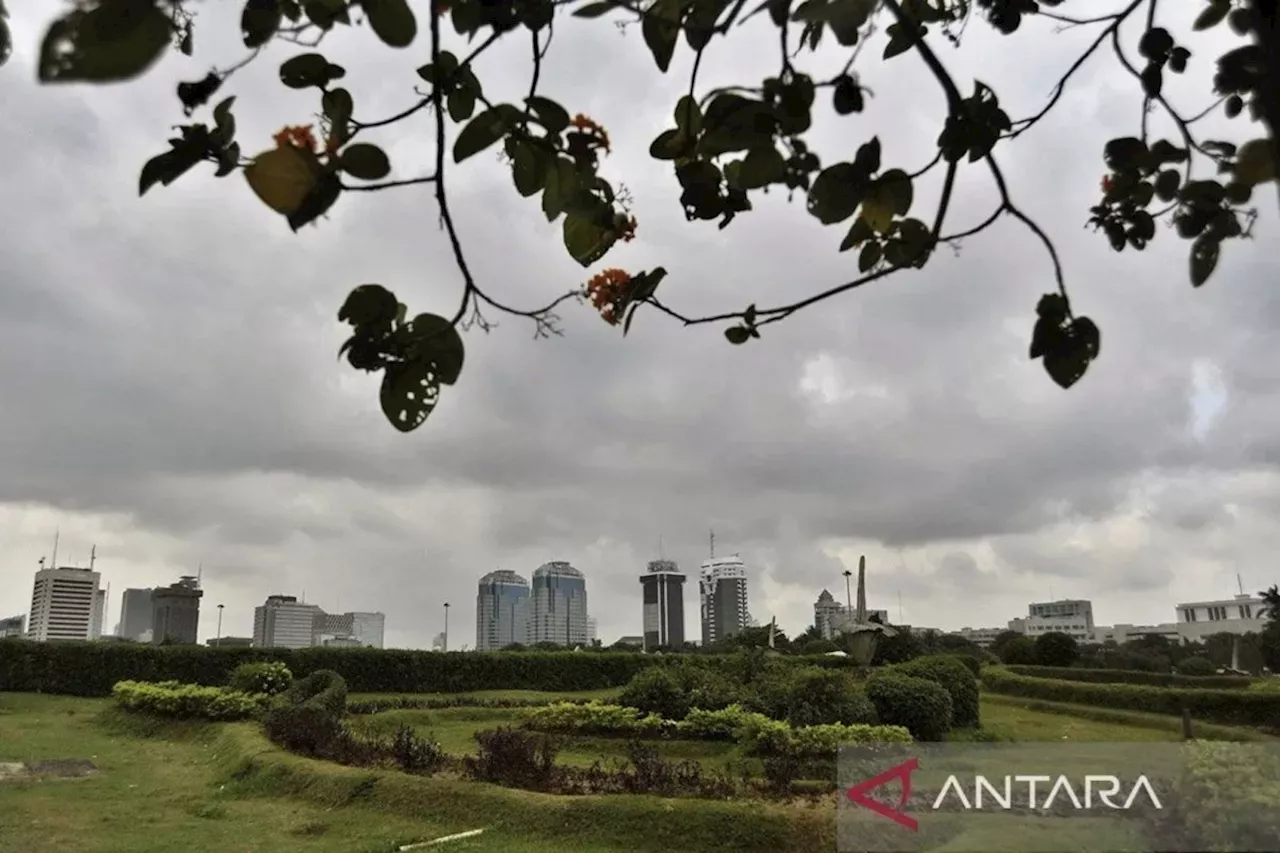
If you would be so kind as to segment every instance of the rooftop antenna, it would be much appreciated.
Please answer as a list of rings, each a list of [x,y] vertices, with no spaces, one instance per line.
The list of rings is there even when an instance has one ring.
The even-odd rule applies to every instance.
[[[89,569],[93,571],[96,559],[96,544],[91,546],[91,551],[89,561]]]
[[[57,569],[57,552],[60,532],[56,527],[55,532],[55,538],[51,561],[51,567]]]
[[[714,559],[714,551],[715,537],[714,530],[710,530],[710,558]]]
[[[1239,572],[1237,572],[1237,578],[1239,593],[1242,595],[1244,595],[1243,585],[1241,576]]]
[[[202,561],[198,563],[197,575],[196,578],[197,583],[196,584],[197,588],[201,588],[202,574]]]

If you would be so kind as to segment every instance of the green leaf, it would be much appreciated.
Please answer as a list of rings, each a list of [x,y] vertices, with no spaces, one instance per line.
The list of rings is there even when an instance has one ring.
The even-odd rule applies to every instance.
[[[685,94],[679,100],[674,110],[674,118],[677,130],[683,131],[688,137],[696,137],[702,129],[702,112],[696,100]]]
[[[904,216],[910,209],[913,199],[913,186],[910,176],[901,169],[892,169],[885,172],[876,182],[872,191],[875,196],[886,204],[893,213],[899,216]]]
[[[212,112],[215,124],[215,131],[211,135],[211,141],[217,148],[225,147],[234,139],[236,128],[236,122],[231,110],[235,100],[235,96],[231,96],[218,103]]]
[[[834,0],[827,7],[825,19],[841,46],[851,47],[857,44],[860,29],[866,24],[872,12],[878,4],[877,0]]]
[[[539,151],[530,143],[509,136],[506,142],[506,151],[511,158],[513,179],[518,192],[524,197],[529,197],[541,191],[545,187],[550,164],[548,157]]]
[[[750,330],[744,326],[735,326],[726,329],[724,333],[727,340],[731,343],[737,345],[741,345],[751,338]]]
[[[1276,178],[1277,173],[1273,143],[1266,137],[1248,141],[1241,145],[1237,153],[1234,175],[1237,182],[1251,186],[1267,182]]]
[[[583,267],[589,267],[605,255],[616,241],[618,234],[610,227],[606,227],[599,221],[592,217],[568,213],[564,219],[563,232],[564,244],[570,255]]]
[[[279,76],[284,85],[293,89],[302,89],[314,86],[321,87],[326,86],[331,77],[329,61],[320,53],[306,53],[294,57],[284,62],[279,69]]]
[[[343,150],[338,161],[339,168],[353,177],[364,180],[378,180],[387,176],[391,170],[389,159],[383,150],[375,145],[367,143],[354,143]]]
[[[153,157],[144,166],[139,177],[139,196],[145,195],[148,190],[157,183],[167,186],[203,160],[204,150],[190,146],[183,146]]]
[[[338,315],[338,322],[346,322],[355,327],[388,323],[396,316],[398,308],[397,298],[390,291],[378,284],[363,284],[353,289],[340,309]]]
[[[1207,281],[1215,270],[1220,256],[1220,240],[1208,233],[1203,233],[1193,242],[1190,255],[1190,274],[1191,282],[1194,287],[1199,287]]]
[[[440,384],[430,364],[408,363],[387,366],[380,392],[380,403],[385,416],[394,427],[404,433],[410,432],[422,425],[434,409],[439,398]]]
[[[839,79],[834,88],[833,99],[833,106],[837,114],[842,116],[861,112],[864,107],[864,98],[861,88],[850,75],[845,75]]]
[[[317,219],[329,210],[340,196],[341,185],[335,175],[328,174],[318,179],[312,191],[306,196],[298,209],[287,215],[287,222],[295,233],[303,226]]]
[[[858,263],[859,271],[865,273],[871,270],[880,260],[882,256],[882,246],[877,242],[873,241],[865,244],[860,254]]]
[[[652,141],[649,151],[652,158],[660,160],[673,160],[679,158],[684,138],[679,131],[670,129],[665,131]]]
[[[447,106],[450,117],[456,122],[467,121],[473,114],[477,100],[475,92],[468,86],[456,88],[447,97]]]
[[[38,80],[43,83],[65,83],[84,82],[97,83],[120,82],[135,78],[150,68],[170,44],[174,29],[170,18],[150,0],[103,0],[97,6],[87,10],[75,9],[54,21],[47,31],[41,47],[38,68]]]
[[[664,74],[669,68],[680,31],[678,20],[679,4],[676,0],[660,0],[657,4],[644,13],[642,23],[642,35],[653,56],[655,63]]]
[[[860,171],[848,163],[838,163],[822,171],[814,181],[807,198],[807,210],[824,224],[833,224],[849,218],[863,201],[867,187]]]
[[[620,6],[613,0],[602,0],[602,2],[596,2],[590,3],[572,12],[573,16],[583,18],[597,18]]]
[[[1149,153],[1146,144],[1136,137],[1111,139],[1104,148],[1104,159],[1108,167],[1114,172],[1139,171]]]
[[[883,53],[883,58],[887,59],[905,52],[911,48],[914,40],[912,34],[899,23],[889,24],[885,31],[891,38]]]
[[[344,88],[338,88],[325,92],[322,98],[322,109],[325,116],[332,122],[336,124],[341,124],[350,120],[354,109],[353,100],[349,91]]]
[[[446,385],[456,384],[464,364],[465,349],[463,341],[455,326],[448,320],[437,315],[424,313],[416,316],[407,326],[404,335],[408,343],[405,360],[430,364],[439,383]]]
[[[1181,176],[1177,170],[1169,169],[1160,172],[1156,180],[1154,186],[1155,193],[1162,201],[1169,202],[1176,198],[1181,181]]]
[[[1155,62],[1150,62],[1140,74],[1140,79],[1144,93],[1149,98],[1158,98],[1162,92],[1163,76],[1161,65]]]
[[[309,21],[324,31],[331,30],[335,23],[350,24],[350,19],[345,0],[307,0],[302,5]]]
[[[867,176],[877,173],[881,166],[881,144],[878,137],[874,137],[866,143],[860,146],[856,152],[853,165],[857,170]]]
[[[550,223],[560,216],[570,198],[580,190],[580,181],[572,161],[557,156],[552,168],[548,168],[542,199],[542,208],[547,219]]]
[[[758,189],[784,180],[786,175],[785,162],[780,152],[772,144],[751,149],[741,164],[738,175],[738,185],[745,190]]]
[[[1212,28],[1222,22],[1231,10],[1231,3],[1220,0],[1211,0],[1209,6],[1203,10],[1193,23],[1193,30],[1200,31]]]
[[[843,252],[862,244],[875,235],[870,227],[865,220],[860,217],[855,219],[845,237],[839,247],[839,251]]]
[[[503,118],[503,113],[497,106],[483,112],[476,116],[464,127],[455,140],[453,155],[455,162],[459,163],[491,146],[505,136],[508,130],[507,124]]]
[[[373,31],[384,44],[394,48],[405,48],[412,44],[417,34],[417,24],[415,15],[405,0],[362,0],[362,7]]]
[[[282,21],[282,11],[277,0],[247,0],[241,16],[241,30],[243,42],[246,48],[254,49],[264,45],[274,37]]]
[[[714,157],[727,153],[747,150],[772,140],[777,126],[777,120],[771,107],[766,103],[731,93],[717,95],[710,103],[703,118],[703,133],[698,145],[698,152],[707,157]]]
[[[862,203],[861,218],[866,221],[869,227],[874,231],[880,234],[885,234],[892,230],[894,218],[894,211],[890,204],[887,200],[874,195],[869,195]]]
[[[1088,317],[1079,317],[1072,321],[1064,328],[1055,329],[1045,340],[1043,357],[1044,367],[1054,381],[1062,388],[1068,389],[1083,377],[1089,366],[1100,354],[1100,330]]]
[[[537,119],[539,123],[551,133],[559,133],[569,126],[570,120],[569,114],[561,105],[550,99],[539,96],[534,96],[526,99],[527,104]]]

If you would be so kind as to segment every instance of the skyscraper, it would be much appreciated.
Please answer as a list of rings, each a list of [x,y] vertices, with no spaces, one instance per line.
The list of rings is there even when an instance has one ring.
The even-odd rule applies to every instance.
[[[648,563],[646,573],[640,576],[643,596],[643,627],[644,649],[665,647],[680,648],[685,641],[683,601],[683,587],[686,577],[679,572],[676,562],[668,560],[655,560]]]
[[[702,627],[702,642],[704,646],[723,641],[740,632],[749,625],[749,617],[747,609],[747,578],[745,564],[738,555],[728,557],[712,558],[702,563],[700,575],[700,596]]]
[[[483,575],[478,584],[476,615],[476,651],[495,651],[515,643],[524,644],[529,643],[530,589],[528,582],[521,576],[511,570],[499,570]]]
[[[532,614],[530,630],[530,643],[548,642],[568,646],[584,645],[588,644],[587,601],[584,575],[566,561],[548,562],[534,571],[532,583]]]
[[[347,612],[339,614],[331,614],[318,609],[315,613],[313,627],[313,645],[339,645],[383,648],[385,624],[385,614],[378,612]]]
[[[144,634],[152,629],[152,590],[132,588],[124,591],[122,599],[120,622],[118,632],[120,637],[135,641],[140,641]]]
[[[313,644],[316,615],[323,612],[318,606],[299,603],[295,596],[273,595],[267,598],[264,604],[255,608],[253,645],[257,647],[294,648],[306,648]]]
[[[53,640],[93,640],[95,625],[100,629],[102,614],[99,585],[101,576],[98,572],[89,569],[62,567],[38,570],[35,574],[31,607],[27,628],[29,638],[41,642]]]
[[[152,613],[152,643],[159,644],[166,642],[185,644],[198,643],[199,602],[203,594],[196,576],[182,576],[178,582],[166,587],[155,588],[151,591]]]

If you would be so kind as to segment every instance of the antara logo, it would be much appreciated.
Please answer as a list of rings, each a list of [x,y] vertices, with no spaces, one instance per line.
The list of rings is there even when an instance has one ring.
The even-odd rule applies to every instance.
[[[964,810],[978,810],[990,807],[1008,810],[1015,808],[1015,791],[1026,791],[1026,801],[1031,809],[1049,809],[1060,799],[1078,810],[1094,809],[1095,805],[1111,809],[1130,810],[1141,796],[1156,809],[1164,808],[1146,775],[1139,776],[1121,800],[1124,783],[1113,775],[1085,775],[1082,785],[1074,785],[1067,775],[1005,775],[994,782],[989,776],[973,775],[966,786],[958,775],[949,775],[929,809],[937,811],[950,802],[958,803]],[[919,821],[905,811],[912,789],[911,774],[919,768],[919,758],[913,758],[849,788],[845,794],[850,802],[889,819],[911,831],[918,831]],[[870,792],[894,782],[901,784],[896,808],[871,798]],[[1041,801],[1036,794],[1047,792]]]

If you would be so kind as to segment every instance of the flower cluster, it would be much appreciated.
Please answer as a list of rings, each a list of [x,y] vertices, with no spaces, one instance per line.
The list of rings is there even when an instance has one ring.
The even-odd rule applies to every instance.
[[[1114,181],[1112,176],[1110,174],[1104,175],[1101,181],[1101,188],[1104,193],[1109,193],[1112,189],[1114,185]]]
[[[318,144],[312,130],[312,125],[304,126],[286,126],[272,137],[279,148],[283,148],[291,145],[314,153],[318,153]]]
[[[621,321],[632,277],[625,271],[615,268],[608,268],[592,277],[586,284],[586,292],[594,307],[609,324],[616,325]]]
[[[638,224],[635,216],[625,217],[625,218],[620,215],[617,222],[616,231],[618,238],[625,242],[631,242],[635,237],[635,232]]]
[[[606,153],[611,153],[610,141],[608,134],[603,127],[593,120],[582,114],[576,114],[570,122],[570,126],[577,130],[587,137]]]

